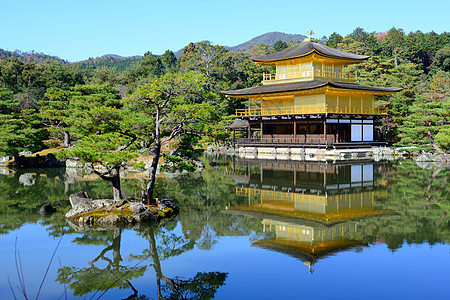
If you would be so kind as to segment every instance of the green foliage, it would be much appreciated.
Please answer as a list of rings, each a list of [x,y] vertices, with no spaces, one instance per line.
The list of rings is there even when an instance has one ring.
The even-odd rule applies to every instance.
[[[172,51],[168,50],[166,50],[164,54],[161,56],[161,60],[164,66],[165,73],[173,73],[177,71],[178,63],[177,59],[175,55]]]
[[[120,79],[118,70],[115,68],[103,66],[92,70],[91,75],[90,73],[91,77],[89,80],[90,85],[91,84],[95,84],[100,85],[107,84],[113,86],[120,83]]]
[[[331,34],[330,37],[327,38],[326,42],[326,46],[334,48],[337,48],[340,43],[342,42],[343,38],[341,35],[335,32]]]
[[[180,172],[185,171],[192,172],[196,170],[196,168],[194,164],[187,159],[182,157],[176,156],[174,155],[164,154],[164,162],[161,166],[161,170],[164,172],[175,172],[179,171]]]
[[[79,142],[77,144],[75,148],[71,150],[64,150],[58,153],[58,156],[63,158],[78,157],[84,162],[93,163],[98,163],[110,169],[116,166],[124,164],[129,161],[138,156],[136,152],[128,150],[117,151],[119,147],[123,146],[130,142],[130,138],[123,137],[120,133],[114,132],[110,132],[102,134],[94,134],[86,136]]]
[[[107,90],[106,86],[120,88],[120,95],[130,94],[143,86],[153,85],[156,80],[169,73],[196,73],[205,76],[202,86],[203,94],[210,94],[200,100],[189,99],[189,104],[203,104],[213,108],[215,122],[206,124],[202,129],[207,133],[198,143],[224,143],[230,136],[220,127],[229,121],[228,116],[233,115],[236,109],[244,108],[246,102],[241,99],[223,96],[220,91],[251,87],[261,84],[263,73],[275,73],[274,68],[253,63],[250,58],[272,53],[295,45],[299,37],[293,36],[289,43],[277,33],[266,34],[267,42],[256,40],[242,52],[234,52],[208,41],[191,43],[185,47],[179,60],[170,49],[162,55],[155,55],[148,51],[143,57],[124,58],[111,55],[72,64],[56,59],[23,59],[27,57],[40,57],[41,54],[0,51],[0,87],[9,89],[18,101],[23,119],[32,120],[34,129],[43,128],[45,132],[40,138],[50,136],[52,143],[56,144],[69,134],[77,138],[91,134],[94,126],[107,127],[105,121],[94,124],[92,116],[83,119],[83,114],[98,106],[114,107],[118,110],[127,110],[119,104],[108,103],[107,99],[98,99],[103,94],[115,101],[119,100],[118,91]],[[389,117],[383,121],[382,130],[388,140],[394,142],[399,140],[399,128],[410,115],[416,102],[421,103],[428,93],[425,87],[429,78],[439,71],[448,71],[450,33],[438,34],[434,32],[424,33],[418,31],[407,34],[401,29],[393,28],[384,33],[369,33],[357,26],[351,33],[344,36],[335,32],[322,40],[329,46],[350,52],[373,56],[367,62],[349,67],[348,71],[357,72],[359,83],[387,87],[402,87],[404,91],[392,97],[386,96],[377,98],[376,105],[389,108]],[[134,128],[134,134],[142,134],[143,145],[152,140],[151,134],[144,132],[149,127],[151,132],[153,117],[149,117],[149,112],[129,111],[133,118],[124,118],[128,128]],[[442,132],[436,132],[436,139],[445,144],[447,128],[443,125]],[[402,140],[406,142],[407,131],[402,130]],[[86,92],[81,86],[89,83]],[[91,86],[102,86],[94,91]],[[114,94],[114,100],[107,94]],[[416,137],[410,136],[409,141]]]
[[[450,45],[448,45],[438,51],[437,51],[430,68],[432,73],[436,73],[440,71],[450,72]]]
[[[161,138],[167,137],[172,138],[184,134],[201,134],[205,125],[212,120],[215,116],[212,106],[208,104],[208,101],[216,96],[205,89],[206,79],[204,76],[191,72],[181,74],[167,74],[144,85],[136,90],[137,91],[125,99],[125,111],[134,112],[135,120],[139,120],[147,124],[146,131],[140,133],[144,140],[153,142],[155,134],[155,119],[157,110],[159,116],[162,120],[160,130]]]
[[[204,300],[214,299],[218,288],[224,285],[227,278],[227,273],[219,272],[198,272],[194,277],[186,280],[178,278],[170,282],[166,282],[161,288],[164,295],[167,295],[168,299],[206,299]]]
[[[17,156],[19,152],[26,150],[35,151],[42,148],[43,133],[39,126],[39,120],[38,120],[35,109],[20,109],[18,99],[13,98],[12,92],[4,88],[0,88],[0,156],[8,155]]]
[[[431,144],[436,136],[435,142],[445,150],[450,149],[449,138],[448,133],[450,129],[450,74],[446,72],[440,71],[432,77],[430,81],[425,87],[425,92],[414,102],[408,108],[410,113],[406,116],[404,121],[399,128],[401,140],[400,145],[417,145],[429,149]]]
[[[133,64],[139,64],[143,58],[138,56],[130,57],[122,57],[114,55],[104,55],[104,56],[93,58],[75,63],[75,64],[80,66],[84,69],[95,69],[93,70],[107,68],[117,70],[118,73],[122,73]]]
[[[20,61],[24,63],[29,63],[42,64],[43,62],[50,61],[55,61],[57,62],[66,63],[65,61],[58,58],[59,57],[49,55],[42,53],[36,52],[33,50],[28,52],[24,52],[17,50],[13,52],[0,49],[0,61],[5,59],[12,58],[18,59]]]
[[[280,40],[278,40],[278,41],[274,43],[273,48],[275,52],[278,52],[288,48],[288,44]]]

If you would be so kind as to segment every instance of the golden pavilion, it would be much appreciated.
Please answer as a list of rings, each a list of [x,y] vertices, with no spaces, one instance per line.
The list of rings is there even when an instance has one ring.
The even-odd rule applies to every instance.
[[[251,59],[258,64],[275,67],[276,74],[263,74],[262,85],[243,89],[221,92],[227,96],[248,99],[247,108],[236,110],[236,120],[226,128],[231,129],[247,129],[247,138],[233,139],[236,146],[306,147],[358,147],[384,144],[374,132],[374,121],[388,114],[384,108],[377,108],[374,104],[375,96],[394,94],[402,89],[370,86],[358,84],[355,76],[347,73],[347,66],[364,62],[369,56],[353,54],[328,47],[309,38],[300,44],[279,52]]]

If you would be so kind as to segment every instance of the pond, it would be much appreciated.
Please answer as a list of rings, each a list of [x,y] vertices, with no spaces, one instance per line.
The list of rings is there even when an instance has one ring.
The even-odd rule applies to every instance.
[[[108,184],[80,171],[69,169],[0,170],[0,261],[2,268],[0,283],[0,299],[26,298],[55,299],[292,299],[307,297],[341,299],[383,299],[387,298],[432,299],[448,299],[450,289],[449,170],[431,166],[418,166],[412,161],[382,162],[367,161],[331,163],[255,160],[232,157],[213,157],[218,166],[209,166],[212,157],[203,157],[206,167],[203,172],[183,177],[159,176],[157,182],[157,194],[175,198],[182,212],[174,219],[155,226],[137,226],[133,228],[115,228],[109,231],[90,231],[67,223],[63,216],[70,208],[68,195],[84,190],[93,198],[111,197],[111,190]],[[139,195],[146,181],[138,178],[123,180],[124,197]],[[50,216],[41,216],[38,208],[49,201],[58,211]]]

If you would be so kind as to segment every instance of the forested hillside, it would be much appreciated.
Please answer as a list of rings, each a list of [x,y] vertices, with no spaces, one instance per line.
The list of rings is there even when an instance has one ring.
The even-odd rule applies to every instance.
[[[176,106],[164,108],[166,113],[179,108],[187,114],[195,105],[204,104],[212,114],[206,117],[210,123],[202,123],[202,134],[198,134],[200,128],[193,128],[178,142],[185,147],[197,144],[223,143],[231,137],[223,128],[232,118],[236,108],[245,108],[246,102],[239,99],[224,97],[219,91],[249,87],[261,84],[263,72],[273,72],[272,68],[255,65],[249,58],[282,50],[297,43],[278,40],[272,45],[265,43],[252,43],[245,51],[235,52],[207,41],[191,43],[184,48],[178,59],[173,52],[168,50],[162,55],[154,55],[149,51],[141,58],[119,58],[111,55],[74,64],[68,64],[60,60],[24,61],[19,57],[9,56],[0,60],[0,155],[15,154],[22,149],[38,150],[44,147],[62,144],[69,134],[73,141],[81,141],[91,134],[115,131],[97,113],[101,111],[112,118],[114,109],[124,110],[132,104],[137,107],[133,100],[137,96],[147,99],[161,95],[148,88],[164,82],[179,82],[183,78],[203,87],[203,92],[175,99]],[[450,93],[450,33],[423,33],[419,31],[407,33],[395,28],[382,33],[369,33],[358,27],[352,32],[345,35],[334,33],[317,41],[344,51],[372,56],[368,61],[353,67],[361,84],[403,88],[402,92],[392,96],[378,97],[376,105],[388,108],[389,114],[380,126],[385,138],[394,145],[415,145],[425,149],[431,149],[431,140],[444,150],[450,149],[449,97]],[[135,116],[135,120],[130,120],[133,110],[127,115],[113,115],[127,126],[142,117],[142,122],[150,120],[155,111],[147,107],[146,117]],[[142,132],[135,132],[127,136],[141,147],[151,144],[154,140]],[[170,90],[171,95],[178,95],[183,85],[172,86],[168,83],[163,87]],[[116,128],[121,140],[126,138],[125,131]],[[141,89],[148,89],[157,94],[148,94]]]
[[[43,53],[39,53],[34,51],[24,52],[17,50],[13,51],[9,51],[1,49],[0,50],[0,61],[7,58],[16,58],[25,63],[35,63],[40,64],[46,61],[57,61],[64,62],[64,60],[62,60],[55,56],[51,56]]]
[[[90,58],[87,60],[77,62],[81,67],[86,68],[98,68],[107,67],[114,68],[120,73],[124,71],[133,64],[139,63],[142,59],[142,56],[124,57],[119,56],[111,54],[107,54],[100,57],[94,58]]]

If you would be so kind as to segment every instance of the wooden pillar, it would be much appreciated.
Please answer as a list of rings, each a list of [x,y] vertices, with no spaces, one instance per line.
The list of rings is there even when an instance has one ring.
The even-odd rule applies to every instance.
[[[294,178],[293,177],[294,183],[294,188],[296,185],[296,170],[295,163],[293,166]]]
[[[293,124],[294,128],[293,133],[294,141],[296,139],[297,129],[296,123],[297,124],[295,119],[294,118]]]
[[[324,139],[326,142],[327,136],[326,123],[326,119],[324,118],[323,122],[324,132]]]
[[[251,127],[249,123],[248,130],[248,138],[251,138]]]
[[[260,168],[260,182],[262,186],[263,180],[263,168],[261,163]]]
[[[261,119],[260,124],[260,138],[262,141],[263,135],[263,123]]]
[[[307,132],[305,136],[305,141],[309,139],[310,133],[310,125],[308,120],[307,122]]]

